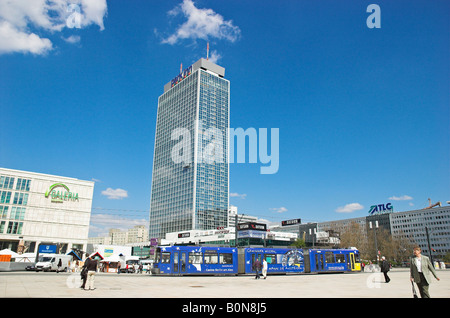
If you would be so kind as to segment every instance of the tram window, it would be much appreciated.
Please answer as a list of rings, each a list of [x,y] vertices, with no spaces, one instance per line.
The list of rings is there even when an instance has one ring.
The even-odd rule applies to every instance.
[[[224,254],[220,254],[219,257],[220,264],[233,264],[233,257],[231,253],[222,253]]]
[[[202,254],[201,252],[192,252],[190,253],[189,254],[189,264],[201,264],[203,263]]]
[[[170,253],[168,252],[163,252],[161,258],[161,263],[170,263]]]
[[[336,263],[345,263],[345,255],[343,254],[338,254],[334,255],[336,256]]]
[[[218,264],[218,255],[216,251],[205,251],[205,257],[204,255],[205,263],[206,264]]]
[[[276,254],[265,254],[265,256],[264,257],[268,264],[275,264],[277,263],[277,259]]]
[[[333,252],[326,252],[325,255],[326,263],[335,263],[334,254]]]

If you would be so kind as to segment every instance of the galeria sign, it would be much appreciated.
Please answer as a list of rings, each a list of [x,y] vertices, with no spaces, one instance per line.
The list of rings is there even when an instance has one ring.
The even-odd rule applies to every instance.
[[[78,201],[78,193],[74,193],[70,191],[68,187],[65,184],[61,183],[56,183],[52,185],[51,185],[49,189],[45,192],[45,196],[46,198],[51,197],[51,202],[59,203],[63,203],[65,201]],[[55,190],[58,188],[64,188],[60,190]],[[66,191],[63,190],[65,189]]]

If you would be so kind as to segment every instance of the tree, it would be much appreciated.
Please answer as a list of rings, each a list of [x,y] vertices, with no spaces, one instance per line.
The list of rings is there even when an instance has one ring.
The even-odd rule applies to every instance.
[[[387,260],[398,262],[404,261],[408,260],[411,254],[414,243],[411,239],[404,235],[393,236],[388,229],[382,228],[378,228],[376,231],[377,247],[380,254],[379,256],[385,256]],[[375,243],[373,235],[368,235],[368,251],[371,259],[374,259],[375,253]]]
[[[445,261],[443,262],[450,263],[450,252],[447,252],[444,257],[443,259]]]
[[[306,244],[304,240],[300,238],[297,238],[295,242],[289,246],[292,246],[298,248],[302,248],[306,247]]]
[[[362,259],[370,259],[367,238],[364,226],[360,224],[355,222],[351,222],[349,226],[344,229],[341,233],[340,238],[341,244],[340,242],[340,247],[343,248],[352,247],[356,247],[359,251]]]

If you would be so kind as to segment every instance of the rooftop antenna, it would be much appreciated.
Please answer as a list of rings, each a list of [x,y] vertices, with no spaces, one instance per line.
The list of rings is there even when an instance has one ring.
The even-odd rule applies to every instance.
[[[207,42],[207,61],[209,58],[209,42]]]

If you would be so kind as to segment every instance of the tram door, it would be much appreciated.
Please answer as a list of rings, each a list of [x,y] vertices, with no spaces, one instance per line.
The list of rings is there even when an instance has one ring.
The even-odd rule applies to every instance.
[[[173,273],[178,273],[179,271],[179,252],[174,252],[173,255]]]
[[[181,274],[186,272],[186,259],[187,253],[185,252],[174,252],[173,261],[173,273],[181,273]]]
[[[315,260],[316,270],[319,271],[323,271],[324,269],[324,259],[325,255],[317,253],[316,255],[315,253]]]
[[[185,273],[186,271],[186,257],[187,253],[186,252],[182,252],[181,255],[180,265],[180,269],[181,273]]]
[[[351,271],[360,271],[361,269],[360,263],[358,262],[357,261],[357,260],[354,253],[350,253],[350,267]]]
[[[252,272],[256,272],[256,269],[254,268],[254,264],[257,258],[260,262],[262,267],[263,255],[262,253],[252,253],[251,256],[251,270]]]

